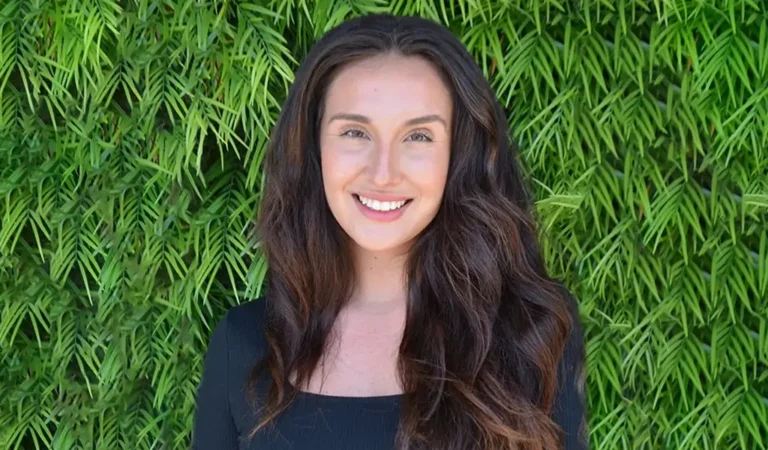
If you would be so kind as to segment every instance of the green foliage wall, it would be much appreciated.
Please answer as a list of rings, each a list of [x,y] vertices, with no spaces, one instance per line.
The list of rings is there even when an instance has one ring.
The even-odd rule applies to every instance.
[[[682,1],[678,0],[399,0],[389,3],[370,0],[2,0],[0,10],[0,448],[187,448],[196,387],[210,330],[228,307],[259,296],[266,267],[246,237],[259,198],[260,166],[267,137],[298,63],[316,37],[352,15],[383,10],[430,17],[449,25],[471,49],[510,114],[511,127],[535,181],[546,254],[553,275],[563,278],[578,297],[588,341],[588,383],[592,448],[601,449],[768,449],[768,24],[767,4],[759,0]]]

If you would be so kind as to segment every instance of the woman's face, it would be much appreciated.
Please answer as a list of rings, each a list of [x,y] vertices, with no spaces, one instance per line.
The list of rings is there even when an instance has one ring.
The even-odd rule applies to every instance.
[[[324,188],[330,209],[343,230],[362,248],[371,251],[399,250],[407,249],[411,242],[434,218],[440,205],[446,181],[450,154],[453,104],[450,93],[434,66],[422,58],[388,54],[347,65],[340,70],[328,88],[320,133],[321,160]]]

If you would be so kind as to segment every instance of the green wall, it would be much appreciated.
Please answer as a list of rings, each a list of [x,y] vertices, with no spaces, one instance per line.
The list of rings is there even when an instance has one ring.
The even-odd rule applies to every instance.
[[[246,237],[259,198],[260,168],[267,137],[298,63],[314,39],[349,16],[380,10],[431,17],[451,26],[481,64],[508,112],[511,130],[535,181],[544,247],[552,274],[565,280],[578,298],[587,339],[591,443],[595,449],[768,449],[768,4],[760,0],[677,1],[673,0],[400,0],[389,3],[369,0],[163,0],[2,0],[0,10],[0,448],[177,449],[188,447],[196,387],[210,330],[228,307],[259,296],[266,266]]]

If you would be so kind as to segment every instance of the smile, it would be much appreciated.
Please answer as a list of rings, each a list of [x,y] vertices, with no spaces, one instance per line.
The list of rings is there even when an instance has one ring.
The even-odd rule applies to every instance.
[[[411,201],[410,199],[406,200],[398,201],[380,201],[372,199],[367,198],[356,194],[355,196],[359,202],[367,207],[376,211],[385,212],[395,210],[402,208],[405,204]]]
[[[394,221],[400,217],[411,203],[413,199],[407,199],[392,201],[384,201],[372,199],[358,194],[353,194],[355,201],[363,215],[372,220],[384,222]]]

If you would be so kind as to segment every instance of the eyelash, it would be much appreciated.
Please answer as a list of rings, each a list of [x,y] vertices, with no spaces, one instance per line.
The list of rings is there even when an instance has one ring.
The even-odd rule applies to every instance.
[[[409,137],[416,135],[421,135],[426,139],[421,140],[417,140],[413,142],[432,142],[432,138],[430,134],[425,131],[417,131],[413,133]],[[342,132],[339,136],[357,138],[363,138],[359,136],[353,136],[348,133],[353,132],[358,132],[364,134],[364,132],[357,128],[351,128]]]

